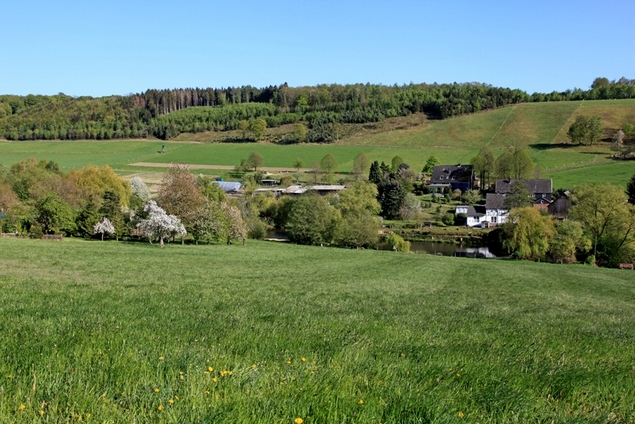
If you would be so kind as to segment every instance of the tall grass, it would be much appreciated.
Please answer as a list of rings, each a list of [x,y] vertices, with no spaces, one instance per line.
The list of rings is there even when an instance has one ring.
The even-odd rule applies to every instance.
[[[489,261],[381,252],[307,247],[254,242],[244,246],[165,246],[68,240],[57,242],[0,239],[0,422],[137,422],[292,423],[299,417],[306,423],[503,422],[625,422],[635,420],[635,276],[632,272],[520,262]]]

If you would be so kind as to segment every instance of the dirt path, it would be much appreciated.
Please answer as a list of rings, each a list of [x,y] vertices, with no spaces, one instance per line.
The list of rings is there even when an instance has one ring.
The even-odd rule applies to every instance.
[[[235,166],[221,165],[193,164],[180,164],[188,166],[191,170],[202,169],[234,170]],[[145,162],[139,162],[135,163],[127,164],[130,166],[162,168],[166,168],[170,166],[170,164],[159,163]],[[296,172],[296,168],[274,167],[262,167],[258,169],[263,171],[276,172]],[[309,172],[312,170],[309,168],[300,168],[299,171],[302,172]]]

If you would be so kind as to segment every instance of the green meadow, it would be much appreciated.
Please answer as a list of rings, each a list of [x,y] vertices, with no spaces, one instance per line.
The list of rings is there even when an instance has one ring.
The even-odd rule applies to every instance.
[[[555,187],[569,188],[574,184],[606,181],[624,185],[635,171],[635,164],[610,160],[612,153],[607,142],[591,146],[575,146],[568,144],[566,132],[577,115],[602,116],[607,138],[625,122],[635,122],[635,100],[612,100],[606,101],[562,102],[521,104],[496,110],[439,121],[411,118],[395,118],[384,124],[362,126],[358,132],[333,144],[278,145],[262,143],[205,143],[188,141],[205,139],[204,134],[181,134],[178,141],[169,142],[136,140],[91,142],[85,141],[63,142],[38,141],[28,142],[0,142],[0,164],[7,166],[30,157],[57,161],[66,170],[78,168],[88,164],[109,165],[123,176],[139,175],[154,179],[161,168],[131,166],[139,161],[158,164],[183,163],[198,165],[236,166],[254,150],[262,155],[266,167],[292,167],[297,157],[301,159],[305,168],[310,168],[328,153],[336,156],[341,174],[352,171],[354,158],[361,152],[365,152],[371,160],[390,162],[395,155],[399,155],[415,169],[421,169],[430,155],[436,155],[442,163],[468,163],[483,146],[488,146],[497,156],[515,142],[526,145],[533,160],[543,171],[544,177],[553,178]],[[166,144],[166,153],[159,154],[162,144]]]
[[[635,418],[635,275],[632,271],[511,261],[490,261],[366,250],[347,250],[250,241],[247,246],[169,244],[162,250],[156,244],[66,240],[61,242],[0,238],[0,422],[277,423],[390,423],[633,422]]]

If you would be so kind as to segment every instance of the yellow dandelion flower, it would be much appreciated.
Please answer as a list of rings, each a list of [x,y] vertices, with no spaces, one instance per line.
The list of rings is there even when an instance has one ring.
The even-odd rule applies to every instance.
[[[210,367],[208,367],[208,371],[211,372],[213,371],[213,369],[210,365]]]
[[[160,361],[164,361],[165,357],[164,359],[164,356],[160,356],[159,359]]]
[[[218,380],[215,376],[212,380],[212,381],[216,383]]]
[[[292,361],[288,360],[285,362],[289,365],[292,363],[290,362]]]
[[[91,414],[89,413],[86,414],[86,419],[89,419],[91,416]]]
[[[463,418],[464,417],[464,413],[460,411],[459,413],[458,411],[458,416],[459,418]]]
[[[27,407],[23,404],[20,404],[18,408],[18,409],[22,411],[23,410]]]
[[[294,422],[296,424],[303,424],[303,422],[304,422],[302,418],[299,417],[295,419]]]
[[[78,416],[78,422],[81,422],[82,420],[82,415]]]
[[[39,412],[40,416],[42,416],[46,413],[45,412],[44,410],[40,410]]]
[[[459,373],[455,374],[458,376],[456,377],[460,377],[461,374]]]
[[[156,393],[157,393],[161,390],[159,388],[155,388],[154,391]]]
[[[258,367],[257,366],[256,364],[252,364],[252,368],[254,369]]]
[[[304,357],[301,358],[302,362],[306,362],[308,360]]]
[[[211,374],[207,371],[204,371],[205,376],[206,375],[207,375]]]
[[[205,394],[208,395],[210,394],[210,391],[205,391]]]
[[[362,399],[360,399],[359,402],[360,405],[363,405],[364,404],[364,400]]]
[[[162,411],[164,409],[163,405],[159,405],[157,409],[159,410],[157,411]]]
[[[181,371],[180,370],[179,375],[183,375],[184,373],[185,372]]]
[[[172,399],[171,398],[168,402],[171,404],[174,404],[174,400]]]
[[[178,396],[175,396],[175,399],[178,400],[179,399]]]

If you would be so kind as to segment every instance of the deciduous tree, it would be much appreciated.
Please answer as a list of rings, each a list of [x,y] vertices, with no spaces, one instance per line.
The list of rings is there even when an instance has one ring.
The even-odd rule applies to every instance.
[[[153,239],[158,239],[160,243],[160,247],[164,248],[164,239],[168,238],[175,235],[184,236],[187,232],[181,222],[176,216],[168,214],[152,200],[145,205],[144,210],[147,218],[139,221],[137,227],[148,239],[151,243]]]
[[[491,183],[491,178],[496,169],[496,161],[490,149],[485,145],[479,152],[475,158],[473,158],[471,162],[474,168],[474,172],[479,176],[482,190],[487,190]]]
[[[113,234],[115,233],[115,229],[111,222],[105,217],[103,217],[99,222],[94,225],[93,230],[93,234],[99,234],[101,235],[101,239],[103,242],[104,238],[105,233],[109,234]]]
[[[609,265],[615,265],[619,257],[632,241],[632,233],[635,226],[635,211],[633,206],[627,202],[627,196],[619,187],[609,184],[594,184],[583,186],[575,187],[573,191],[573,206],[570,211],[569,217],[580,221],[593,243],[593,256],[601,263]]]
[[[320,162],[320,167],[322,171],[326,174],[330,184],[332,180],[332,174],[337,171],[338,167],[338,163],[336,158],[331,154],[329,153],[323,157]]]
[[[520,208],[515,208],[510,211],[507,222],[504,225],[505,239],[503,243],[504,246],[515,253],[519,259],[539,260],[544,258],[549,249],[549,241],[556,233],[553,221],[551,217],[542,215],[538,210],[532,207],[524,207]]]
[[[254,135],[254,136],[258,141],[262,140],[262,139],[266,133],[267,127],[267,123],[264,119],[260,118],[259,118],[252,120],[250,123],[250,129]]]
[[[431,175],[433,171],[435,166],[440,164],[439,160],[436,156],[432,155],[431,155],[427,160],[422,170],[422,173],[429,175]]]
[[[187,229],[191,229],[195,219],[195,211],[204,203],[204,197],[194,175],[190,171],[189,166],[176,164],[171,166],[168,172],[165,173],[160,186],[157,199],[157,203],[169,214],[177,216],[182,222]]]
[[[263,166],[264,164],[264,159],[259,153],[255,152],[251,152],[249,156],[246,160],[245,165],[249,168],[253,168],[254,172],[256,172],[258,168]]]
[[[370,161],[368,157],[365,152],[360,152],[356,157],[353,162],[353,171],[357,179],[358,178],[369,170],[370,166]]]
[[[291,240],[301,244],[318,245],[332,242],[334,231],[338,217],[335,208],[328,204],[324,198],[316,194],[317,195],[304,195],[297,199],[292,205],[285,228],[288,233]]]

